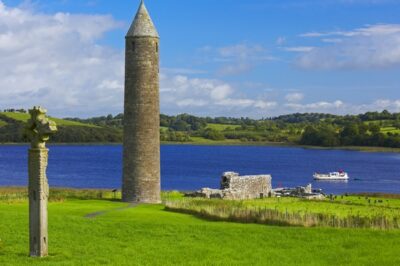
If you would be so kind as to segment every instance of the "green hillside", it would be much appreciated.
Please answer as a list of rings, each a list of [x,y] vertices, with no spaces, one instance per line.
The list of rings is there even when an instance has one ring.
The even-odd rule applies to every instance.
[[[215,130],[222,131],[230,129],[232,129],[234,130],[240,127],[240,125],[223,124],[208,123],[206,128]]]
[[[58,131],[55,135],[51,137],[50,143],[93,143],[116,142],[122,142],[122,130],[110,127],[102,127],[97,125],[62,119],[54,118],[50,118],[57,123]],[[29,114],[22,112],[0,112],[0,143],[22,143],[27,142],[25,134],[25,127],[26,123],[29,118]]]
[[[55,121],[58,126],[71,126],[90,127],[94,127],[98,128],[100,127],[92,124],[83,123],[69,120],[60,119],[51,117],[52,120]],[[9,118],[13,119],[17,121],[23,122],[27,122],[31,116],[27,113],[5,112],[0,112],[0,115],[3,115]]]

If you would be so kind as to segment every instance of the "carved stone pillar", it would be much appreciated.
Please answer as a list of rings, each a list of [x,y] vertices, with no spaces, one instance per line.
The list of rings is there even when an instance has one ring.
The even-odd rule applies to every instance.
[[[48,179],[47,181],[46,171],[48,160],[48,149],[30,149],[29,152],[29,213],[30,221],[29,225],[30,239],[30,256],[35,257],[43,257],[48,255],[48,214],[47,210],[49,190]]]
[[[45,146],[45,142],[49,139],[49,136],[57,131],[56,124],[48,119],[46,116],[46,110],[39,107],[35,107],[31,110],[29,110],[31,117],[27,124],[26,132],[28,137],[31,141],[31,147],[29,150],[28,160],[29,182],[29,217],[30,257],[44,257],[48,255],[48,205],[49,187],[46,172],[48,161],[48,150]]]

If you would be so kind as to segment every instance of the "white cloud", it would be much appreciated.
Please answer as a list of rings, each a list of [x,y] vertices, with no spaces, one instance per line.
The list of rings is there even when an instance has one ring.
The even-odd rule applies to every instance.
[[[327,43],[339,43],[343,42],[343,39],[339,38],[324,38],[320,41]]]
[[[191,107],[195,106],[196,107],[200,107],[204,106],[208,104],[208,102],[204,100],[191,99],[189,98],[190,99],[185,99],[177,101],[177,106],[182,107]]]
[[[0,107],[21,107],[28,108],[34,105],[44,105],[53,115],[87,115],[98,114],[102,112],[120,111],[123,99],[123,53],[107,48],[96,43],[106,32],[120,27],[122,23],[115,21],[111,16],[89,15],[75,15],[64,13],[59,13],[52,15],[38,13],[28,9],[6,7],[0,0],[0,65]]]
[[[277,103],[257,96],[254,98],[246,97],[231,85],[223,81],[215,79],[207,79],[191,78],[182,75],[172,76],[164,74],[161,77],[161,106],[164,111],[168,113],[177,113],[188,112],[200,115],[209,115],[218,116],[227,114],[232,115],[236,114],[240,116],[246,116],[260,111],[273,109],[277,107]]]
[[[279,47],[280,46],[286,43],[286,38],[281,36],[282,37],[278,37],[276,41],[276,43]]]
[[[305,46],[300,46],[298,47],[288,47],[282,48],[286,51],[293,52],[308,52],[312,51],[315,47]]]
[[[246,59],[253,58],[257,56],[261,53],[265,53],[265,49],[260,45],[239,44],[236,45],[223,47],[222,47],[218,49],[219,55],[223,57],[233,58]]]
[[[257,108],[264,109],[272,109],[278,106],[278,103],[273,101],[258,100],[254,102],[254,106]]]
[[[233,109],[236,108],[250,108],[248,107],[259,109],[268,109],[273,108],[277,106],[277,102],[270,102],[262,100],[244,99],[239,99],[241,98],[236,99],[228,98],[217,102],[217,105],[220,105],[229,107]]]
[[[338,100],[337,101],[331,102],[322,101],[313,103],[306,104],[292,103],[288,103],[284,105],[289,108],[293,111],[300,112],[334,112],[336,113],[341,109],[345,107],[345,105],[342,101]]]
[[[293,103],[294,102],[298,102],[304,99],[304,95],[301,93],[290,93],[285,96],[285,99],[289,102]]]
[[[180,74],[185,75],[202,74],[206,74],[207,72],[207,71],[195,69],[185,68],[162,68],[161,71],[170,74]]]
[[[330,39],[331,45],[321,47],[313,49],[301,55],[297,60],[297,65],[303,68],[312,69],[336,69],[341,68],[364,69],[379,68],[396,67],[400,65],[400,24],[380,24],[376,25],[370,25],[350,31],[318,32],[313,32],[300,35],[309,38],[322,38],[323,43]]]
[[[123,105],[124,55],[123,51],[112,49],[100,44],[104,34],[120,27],[121,23],[109,16],[93,15],[77,15],[64,13],[50,14],[39,13],[33,8],[26,9],[21,7],[13,8],[6,6],[0,1],[0,109],[15,107],[29,108],[35,105],[42,105],[48,109],[51,115],[64,116],[90,116],[121,112]],[[394,111],[400,111],[400,100],[379,100],[373,103],[358,106],[337,101],[333,102],[323,101],[301,105],[304,96],[294,93],[286,95],[287,105],[281,105],[272,99],[263,92],[269,87],[264,84],[248,84],[251,90],[244,85],[234,85],[220,79],[196,78],[191,76],[208,74],[202,70],[190,69],[169,69],[161,68],[161,100],[162,112],[171,113],[179,113],[186,112],[201,115],[222,115],[262,117],[289,111],[360,112],[383,109]],[[358,64],[371,60],[372,64],[394,62],[399,60],[396,48],[400,26],[392,25],[375,25],[349,32],[325,33],[318,38],[333,38],[343,39],[342,43],[330,42],[329,50],[323,51],[323,55],[336,50],[345,52],[344,66],[348,66],[351,58]],[[207,47],[202,50],[216,59],[221,59],[220,75],[232,75],[248,71],[258,64],[273,59],[262,45],[252,45],[246,43],[219,48]],[[328,67],[337,66],[337,61],[323,58],[308,58],[310,67],[316,67],[316,60],[329,63]],[[356,42],[360,41],[360,52],[368,49],[365,40],[369,40],[373,51],[366,52],[367,58],[358,59]],[[316,56],[317,50],[303,51],[303,56]],[[243,88],[253,92],[251,96],[245,94]],[[343,55],[339,52],[332,55]],[[386,49],[387,55],[382,53]],[[260,94],[253,93],[260,90]]]
[[[212,99],[217,100],[221,100],[227,98],[233,91],[231,87],[227,84],[223,84],[223,85],[216,86],[216,87],[212,89],[210,95]]]
[[[400,99],[396,100],[380,99],[378,100],[376,100],[373,104],[364,106],[362,106],[366,109],[373,110],[377,110],[381,111],[386,109],[387,110],[394,112],[400,112]]]
[[[226,65],[221,67],[218,71],[217,74],[221,76],[224,76],[233,75],[245,73],[252,69],[254,67],[250,64],[246,63],[238,63],[236,64]]]
[[[219,76],[226,76],[242,74],[251,71],[254,67],[267,61],[277,60],[276,58],[268,54],[267,50],[262,45],[256,44],[241,43],[239,44],[231,45],[217,48],[210,46],[206,46],[200,49],[201,55],[201,59],[198,61],[210,63],[209,62],[220,64],[219,68],[217,70],[216,74]]]
[[[286,108],[290,109],[285,111],[289,113],[296,112],[319,112],[337,114],[358,114],[367,112],[372,111],[382,111],[386,109],[391,112],[400,112],[400,99],[395,100],[383,99],[379,99],[371,103],[363,104],[346,103],[340,100],[337,100],[332,102],[326,101],[322,101],[311,103],[304,104],[296,103],[288,103],[284,105]]]

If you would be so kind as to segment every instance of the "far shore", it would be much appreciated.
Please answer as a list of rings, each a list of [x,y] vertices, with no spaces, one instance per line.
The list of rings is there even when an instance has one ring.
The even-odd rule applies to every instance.
[[[209,146],[255,146],[286,147],[310,149],[321,150],[347,150],[351,151],[372,152],[379,152],[400,153],[400,148],[377,147],[359,146],[346,146],[328,147],[316,146],[302,145],[293,143],[273,142],[244,142],[232,140],[216,141],[210,141],[204,142],[161,142],[161,145],[176,145]],[[49,146],[90,146],[113,145],[117,146],[123,143],[109,143],[48,143]],[[0,143],[0,146],[28,146],[30,143]]]
[[[208,140],[199,142],[195,141],[191,142],[161,142],[161,145],[182,145],[205,146],[258,146],[283,147],[302,148],[306,149],[327,150],[344,150],[353,151],[383,153],[400,153],[400,148],[377,147],[359,146],[347,146],[327,147],[315,146],[301,145],[293,143],[273,142],[245,142],[233,140],[216,141]],[[112,145],[116,145],[114,146],[122,145],[122,143],[49,143],[48,146],[89,146]],[[30,143],[0,143],[0,146],[28,146]]]

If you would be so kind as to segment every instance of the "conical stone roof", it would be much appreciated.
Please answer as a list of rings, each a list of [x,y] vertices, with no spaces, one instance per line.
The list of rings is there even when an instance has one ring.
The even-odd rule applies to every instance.
[[[128,32],[126,37],[154,37],[159,38],[159,36],[150,16],[144,3],[142,0],[134,20]]]

